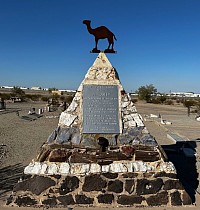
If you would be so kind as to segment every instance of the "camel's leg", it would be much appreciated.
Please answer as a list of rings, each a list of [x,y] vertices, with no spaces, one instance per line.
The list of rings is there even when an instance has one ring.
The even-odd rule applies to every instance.
[[[93,49],[97,50],[98,40],[100,39],[96,38],[95,39],[95,48]]]
[[[111,47],[112,45],[111,50],[114,50],[114,42],[112,42],[111,45]]]
[[[111,39],[109,36],[108,41],[109,43],[108,48],[109,50],[111,45],[111,50],[113,50],[114,41],[113,40],[113,36]]]

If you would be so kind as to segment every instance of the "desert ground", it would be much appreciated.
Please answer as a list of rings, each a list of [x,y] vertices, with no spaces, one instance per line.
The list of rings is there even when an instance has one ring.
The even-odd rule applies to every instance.
[[[20,118],[23,116],[27,116],[29,110],[34,107],[36,111],[40,108],[44,108],[47,104],[36,102],[31,103],[21,103],[7,104],[7,111],[0,111],[0,149],[1,147],[0,156],[0,210],[15,210],[20,208],[5,206],[6,197],[12,192],[13,185],[19,180],[22,175],[24,167],[34,158],[35,158],[40,147],[47,139],[50,134],[57,126],[61,110],[50,112],[44,112],[42,117],[38,118],[35,120],[30,121]],[[159,144],[168,151],[173,150],[175,145],[173,141],[167,137],[167,134],[175,133],[190,141],[200,138],[200,122],[195,121],[195,114],[191,114],[188,118],[187,113],[187,109],[180,105],[161,105],[149,104],[141,102],[137,102],[136,107],[139,113],[146,119],[145,124],[150,133],[154,136]],[[194,159],[190,160],[182,155],[177,156],[177,154],[167,152],[170,161],[174,162],[180,177],[193,195],[195,200],[195,205],[188,207],[151,207],[153,208],[146,207],[142,208],[136,207],[131,207],[131,209],[142,209],[147,210],[153,209],[158,210],[164,210],[171,209],[178,210],[186,208],[195,209],[200,209],[200,196],[196,191],[197,185],[198,171],[196,171]],[[151,119],[147,118],[150,114],[159,115],[164,119],[173,123],[170,125],[162,125],[159,118]],[[20,207],[21,210],[26,209],[31,210],[36,208],[26,207]],[[75,209],[87,209],[82,207],[76,207]],[[130,209],[130,208],[125,207],[117,209]],[[55,208],[61,210],[65,208]],[[105,208],[109,210],[114,208]],[[103,208],[94,208],[97,209],[105,209]],[[89,209],[93,209],[91,206]]]

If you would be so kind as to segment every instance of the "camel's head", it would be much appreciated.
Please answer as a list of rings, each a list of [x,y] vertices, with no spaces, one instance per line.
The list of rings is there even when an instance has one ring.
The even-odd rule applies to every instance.
[[[90,25],[91,21],[89,20],[83,20],[83,24]]]

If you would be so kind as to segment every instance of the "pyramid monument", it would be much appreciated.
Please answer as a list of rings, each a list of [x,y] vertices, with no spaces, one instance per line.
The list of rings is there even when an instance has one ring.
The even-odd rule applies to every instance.
[[[191,205],[191,199],[185,190],[177,177],[176,169],[172,163],[168,161],[165,153],[154,138],[148,131],[144,124],[142,119],[130,97],[123,88],[116,70],[109,61],[104,52],[100,52],[93,64],[89,69],[78,89],[69,107],[60,116],[58,125],[46,141],[41,147],[37,157],[24,169],[25,179],[16,184],[10,197],[7,201],[7,205],[24,206],[48,206],[53,207],[66,206],[70,207],[79,206],[103,206],[107,207],[132,206],[156,206]]]

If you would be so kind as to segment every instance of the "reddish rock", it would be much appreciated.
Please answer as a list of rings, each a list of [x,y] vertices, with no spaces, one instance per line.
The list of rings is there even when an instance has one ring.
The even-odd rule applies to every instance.
[[[49,154],[49,158],[48,158],[50,162],[63,162],[67,161],[69,157],[71,154],[71,152],[67,152],[63,149],[56,149],[50,152],[52,153]]]
[[[131,146],[122,146],[121,150],[122,148],[122,153],[126,155],[127,157],[131,157],[134,153],[135,149]]]
[[[158,152],[152,151],[140,151],[136,150],[135,153],[135,160],[141,160],[147,162],[152,162],[160,160],[160,156]]]

